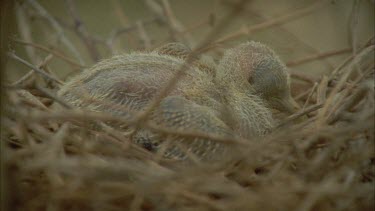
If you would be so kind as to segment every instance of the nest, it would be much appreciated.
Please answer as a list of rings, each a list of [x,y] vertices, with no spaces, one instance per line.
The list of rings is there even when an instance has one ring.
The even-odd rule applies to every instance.
[[[63,32],[59,38],[71,55],[27,41],[27,33],[22,32],[24,40],[13,40],[13,42],[32,47],[25,50],[32,55],[38,55],[35,50],[45,51],[48,55],[39,63],[29,62],[13,51],[8,52],[8,58],[30,68],[30,72],[11,83],[3,84],[2,125],[1,137],[3,166],[2,173],[4,202],[2,206],[8,210],[182,210],[371,210],[375,208],[374,96],[374,62],[372,58],[374,47],[374,38],[357,45],[355,53],[344,58],[327,76],[319,77],[293,72],[292,87],[294,97],[303,108],[297,113],[282,119],[272,133],[260,138],[245,142],[212,137],[216,141],[227,142],[233,149],[233,155],[214,162],[193,162],[189,164],[164,158],[159,154],[152,153],[131,143],[128,135],[105,124],[111,120],[122,121],[111,116],[72,108],[55,95],[64,82],[53,73],[48,64],[54,58],[64,61],[73,69],[82,68],[79,59],[83,56],[74,47]],[[316,11],[326,5],[326,1],[318,1],[293,13],[233,32],[221,38],[214,37],[242,10],[247,1],[241,1],[235,4],[226,2],[231,9],[227,16],[215,23],[211,33],[198,46],[197,54],[230,40],[295,19],[305,14]],[[156,17],[115,31],[105,43],[112,54],[114,38],[120,34],[136,29],[140,36],[140,48],[152,49],[149,36],[144,29],[146,25],[156,23],[169,30],[168,40],[175,39],[182,34],[181,24],[174,16],[167,0],[159,4],[154,1],[145,1]],[[53,30],[67,30],[35,0],[15,4],[18,23],[27,27],[25,15],[36,15],[44,20],[43,24],[51,25]],[[99,59],[98,41],[88,32],[83,24],[75,24],[72,29],[79,38],[78,42],[88,49],[86,56],[94,61]],[[314,60],[322,60],[333,53],[328,52],[287,63],[291,66]],[[76,23],[83,23],[72,1],[67,1],[68,9]],[[53,104],[59,104],[67,109],[57,111]],[[179,131],[161,131],[173,134]],[[181,134],[191,136],[195,134]]]

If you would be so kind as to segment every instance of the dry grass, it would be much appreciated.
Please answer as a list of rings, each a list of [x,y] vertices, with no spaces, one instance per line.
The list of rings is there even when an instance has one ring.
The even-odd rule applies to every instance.
[[[287,62],[291,67],[315,60],[322,61],[327,57],[339,54],[351,53],[327,75],[322,77],[307,75],[300,72],[293,72],[293,94],[303,109],[280,122],[275,131],[259,140],[227,140],[207,134],[182,134],[189,136],[209,137],[218,141],[229,142],[235,153],[214,163],[198,162],[188,164],[165,159],[140,148],[129,142],[129,134],[124,134],[101,123],[112,120],[122,121],[106,115],[73,109],[55,95],[62,82],[49,67],[50,60],[60,60],[73,70],[85,66],[84,57],[95,61],[101,59],[101,47],[115,54],[114,42],[120,39],[120,34],[136,33],[140,39],[139,48],[153,48],[152,35],[145,30],[146,25],[156,24],[168,31],[168,36],[160,42],[175,40],[194,43],[190,33],[194,28],[185,27],[176,17],[168,0],[144,2],[155,15],[151,20],[140,20],[134,24],[130,23],[116,1],[112,1],[119,19],[126,26],[114,30],[107,39],[101,39],[88,32],[73,1],[66,0],[67,9],[74,21],[73,25],[58,20],[35,0],[29,0],[15,5],[20,38],[13,43],[21,44],[29,58],[30,62],[13,51],[8,51],[8,58],[30,69],[28,73],[12,83],[3,83],[3,112],[1,118],[1,138],[3,170],[2,208],[9,210],[292,210],[300,211],[315,210],[373,210],[375,206],[374,77],[374,38],[364,41],[352,36],[352,46],[327,52],[322,52]],[[199,42],[187,62],[187,66],[196,55],[208,50],[221,52],[216,47],[227,41],[281,24],[320,10],[328,1],[319,1],[291,13],[234,31],[224,36],[218,36],[237,16],[245,11],[247,0],[234,4],[229,4],[232,12],[215,23],[211,33]],[[57,33],[62,49],[46,47],[43,43],[38,44],[33,41],[28,16],[42,19],[48,33]],[[186,67],[182,67],[178,74],[159,94],[148,110],[140,114],[135,124],[172,134],[182,132],[165,130],[145,123],[149,113],[172,88]],[[66,31],[72,31],[86,50],[86,55],[79,51]],[[353,20],[350,32],[354,36],[358,14],[358,3],[354,3],[352,12]],[[67,109],[62,111],[53,108],[54,102],[62,105]],[[102,127],[96,130],[88,126],[98,122]],[[129,35],[128,40],[136,39],[134,35]],[[208,24],[203,21],[194,25]]]

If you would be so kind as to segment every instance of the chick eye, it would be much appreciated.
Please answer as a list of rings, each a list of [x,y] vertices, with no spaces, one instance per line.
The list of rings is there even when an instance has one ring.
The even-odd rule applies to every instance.
[[[145,143],[142,143],[143,148],[144,148],[149,151],[152,151],[152,147],[151,143],[147,142],[143,142]]]
[[[254,78],[255,77],[251,76],[248,78],[248,81],[251,85],[254,81]]]

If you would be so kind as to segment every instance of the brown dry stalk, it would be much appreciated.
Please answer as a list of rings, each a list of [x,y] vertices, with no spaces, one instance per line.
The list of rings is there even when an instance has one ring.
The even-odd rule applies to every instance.
[[[319,83],[315,82],[312,88],[311,89],[311,90],[308,96],[307,97],[307,98],[302,108],[303,109],[307,106],[310,101],[310,100],[314,93],[316,88],[317,88],[318,84]]]
[[[65,31],[55,19],[55,18],[50,15],[37,1],[33,0],[28,0],[27,2],[43,17],[49,22],[56,32],[59,38],[62,42],[73,54],[79,61],[81,65],[84,65],[84,62],[79,52],[76,48],[75,46],[65,34]]]
[[[17,56],[14,52],[8,52],[7,55],[9,57],[32,69],[37,73],[41,75],[42,77],[48,81],[49,80],[55,82],[59,85],[65,84],[63,82],[51,75],[37,67],[26,61]]]
[[[82,41],[82,42],[86,47],[89,54],[95,63],[96,62],[101,58],[99,51],[95,45],[95,42],[91,35],[88,32],[83,21],[82,20],[79,14],[75,4],[74,1],[70,0],[65,0],[66,6],[67,4],[69,15],[73,18],[74,22],[74,30],[75,32]]]
[[[59,98],[54,94],[52,93],[48,90],[38,85],[35,85],[35,88],[42,93],[47,97],[53,100],[61,105],[65,108],[67,109],[71,109],[72,107]]]
[[[324,75],[321,81],[320,82],[320,83],[317,90],[317,104],[322,104],[324,103],[326,99],[326,95],[328,86],[328,77]]]
[[[45,46],[38,44],[16,39],[13,39],[14,42],[17,43],[24,45],[30,46],[40,50],[44,51],[53,55],[56,57],[61,59],[71,65],[75,66],[79,68],[85,68],[85,66],[83,66],[78,63],[72,59],[67,56],[63,53]]]
[[[345,54],[352,52],[354,50],[351,48],[342,48],[344,49],[333,50],[315,54],[313,55],[287,62],[286,64],[288,67],[292,67],[304,64],[309,62],[334,56],[338,55]]]
[[[293,70],[288,71],[290,72],[291,77],[302,80],[303,81],[313,84],[317,82],[317,79],[310,75],[306,74],[302,72],[298,72]]]
[[[330,118],[326,121],[330,124],[332,124],[339,120],[339,119],[344,112],[347,111],[348,111],[356,105],[360,103],[366,96],[367,92],[368,94],[368,89],[364,87],[361,87],[354,93],[346,99],[344,103],[335,111],[333,115],[330,115]]]
[[[292,32],[285,27],[281,25],[276,28],[280,30],[281,30],[284,35],[285,33],[288,37],[288,39],[292,39],[298,42],[299,43],[310,52],[313,53],[318,54],[319,52],[319,50],[317,49],[305,40],[295,35],[296,34]],[[265,16],[265,14],[254,9],[249,8],[247,11],[248,15],[249,13],[249,18],[254,19],[254,17],[258,18],[262,21],[269,19],[269,18]],[[331,68],[333,68],[329,61],[325,60],[321,61],[323,62],[329,66]],[[225,1],[222,3],[224,3],[231,6],[233,3],[229,1]]]
[[[104,113],[100,113],[96,112],[80,110],[64,110],[64,112],[44,113],[46,112],[37,112],[30,114],[19,112],[22,118],[37,122],[43,122],[51,120],[67,121],[71,120],[86,121],[94,120],[96,121],[109,122],[114,121],[128,125],[131,125],[131,121],[128,121],[121,117],[118,117]],[[143,126],[152,130],[170,135],[178,135],[186,137],[199,138],[203,138],[228,144],[233,144],[248,145],[249,141],[243,139],[238,137],[227,137],[219,136],[215,134],[207,133],[201,133],[196,131],[182,130],[170,130],[170,128],[161,127],[151,122],[145,122]]]
[[[354,57],[352,61],[347,65],[346,66],[346,71],[340,76],[339,81],[330,93],[328,97],[326,102],[323,107],[320,111],[318,115],[318,119],[317,123],[318,125],[322,125],[325,119],[325,116],[327,112],[331,110],[330,107],[332,106],[333,100],[336,95],[341,89],[343,87],[349,76],[353,71],[354,69],[354,65],[361,61],[362,58],[369,54],[369,53],[374,51],[375,47],[374,45],[372,45],[366,48],[365,48],[358,53],[356,57]]]
[[[220,44],[237,38],[241,36],[246,35],[248,36],[255,32],[266,29],[270,28],[270,27],[283,24],[289,21],[295,20],[297,18],[306,15],[311,12],[321,7],[326,3],[329,1],[325,0],[320,0],[318,1],[317,1],[313,4],[309,6],[279,17],[277,17],[253,26],[245,26],[240,29],[237,31],[216,40],[213,44]]]
[[[313,105],[294,114],[290,116],[285,119],[274,128],[279,128],[305,115],[312,112],[317,110],[323,107],[323,104],[316,104],[318,105]]]
[[[144,26],[142,21],[138,21],[136,22],[137,28],[137,32],[138,30],[139,36],[140,38],[143,43],[144,47],[144,49],[150,49],[151,47],[151,41],[150,37],[147,33]]]
[[[330,82],[331,81],[337,78],[343,68],[349,64],[356,56],[352,55],[347,58],[331,72],[330,78]],[[365,44],[357,51],[362,51],[366,48],[372,45],[374,45],[375,38],[374,36],[370,38],[365,42]]]
[[[15,9],[16,15],[18,30],[20,34],[23,39],[29,41],[27,42],[32,42],[33,38],[32,37],[32,31],[30,27],[30,20],[27,16],[26,9],[21,5],[16,5],[16,11]],[[35,49],[34,49],[30,47],[26,47],[25,49],[28,56],[31,61],[35,63],[36,62],[38,61],[38,58],[36,54],[35,53]]]
[[[12,83],[11,86],[15,87],[19,86],[27,80],[32,76],[33,76],[33,75],[35,71],[33,69],[28,72],[28,73],[23,76],[18,80]],[[54,55],[51,54],[47,55],[43,61],[36,66],[37,68],[42,69],[50,62],[53,57],[53,56]]]

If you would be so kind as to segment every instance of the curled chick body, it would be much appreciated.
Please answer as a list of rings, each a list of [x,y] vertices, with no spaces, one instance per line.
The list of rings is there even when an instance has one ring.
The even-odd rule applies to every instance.
[[[272,129],[273,121],[270,110],[262,97],[258,95],[259,91],[254,86],[250,84],[248,78],[254,67],[242,66],[243,59],[239,59],[236,49],[232,49],[224,57],[217,70],[217,75],[206,71],[202,71],[198,63],[192,65],[185,71],[183,76],[169,94],[152,113],[150,119],[153,123],[172,130],[185,130],[213,134],[218,136],[227,137],[239,134],[244,138],[250,139],[266,133]],[[184,63],[185,55],[190,51],[183,48],[182,54],[175,54],[167,49],[147,53],[134,53],[116,56],[101,62],[69,81],[58,93],[63,99],[75,106],[99,112],[105,112],[131,119],[133,111],[138,112],[146,108],[158,93],[178,71]],[[166,157],[185,159],[189,153],[201,159],[210,159],[225,152],[226,148],[223,144],[204,138],[190,138],[177,135],[166,135],[143,128],[135,135],[133,141],[155,152],[166,139],[170,142],[165,152]],[[233,117],[229,122],[222,113],[224,107]]]

